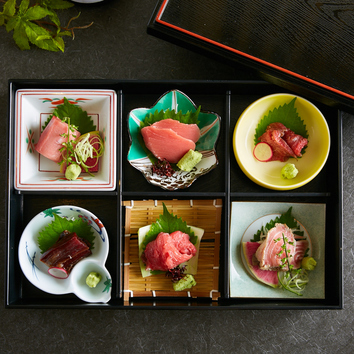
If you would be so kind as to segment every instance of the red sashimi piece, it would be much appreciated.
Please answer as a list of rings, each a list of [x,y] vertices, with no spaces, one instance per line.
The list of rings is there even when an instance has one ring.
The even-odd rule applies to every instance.
[[[273,151],[273,155],[270,161],[279,161],[283,162],[287,161],[289,157],[297,157],[291,148],[282,138],[284,134],[284,129],[273,129],[274,127],[269,128],[271,124],[267,129],[265,133],[259,138],[260,141],[268,143],[271,147]]]
[[[58,150],[63,147],[63,143],[68,141],[67,137],[61,136],[68,133],[68,124],[64,122],[55,116],[54,115],[40,136],[39,140],[35,146],[36,151],[47,158],[53,161],[59,163],[62,159],[62,153]],[[80,136],[80,133],[75,130],[69,134],[70,140],[74,140]]]
[[[195,246],[190,242],[189,235],[180,231],[176,231],[171,234],[160,232],[156,238],[156,239],[148,243],[142,255],[142,259],[146,266],[146,270],[156,270],[165,271],[172,269],[195,256],[197,251]]]
[[[255,256],[259,262],[260,269],[267,270],[281,270],[280,266],[282,265],[282,259],[286,257],[285,249],[283,247],[284,243],[283,234],[287,241],[285,245],[288,252],[288,256],[290,259],[294,257],[296,245],[295,237],[291,230],[287,225],[278,223],[273,228],[269,230],[265,239],[261,244],[257,251]],[[282,269],[284,270],[288,270],[287,266]]]
[[[278,287],[279,285],[277,270],[263,270],[259,268],[259,264],[255,256],[255,255],[261,244],[257,242],[243,242],[242,245],[244,254],[248,267],[250,271],[256,279],[272,287]],[[301,266],[301,262],[308,247],[308,240],[300,240],[302,241],[297,241],[296,246],[295,254],[291,262],[297,270]]]
[[[49,267],[54,267],[63,269],[69,274],[74,266],[81,260],[91,255],[91,251],[87,242],[83,238],[78,237],[76,233],[70,233],[69,231],[65,231],[61,233],[56,243],[45,252],[43,254],[39,260],[44,263]]]
[[[99,162],[98,164],[97,158],[93,157],[94,158],[88,157],[85,163],[86,166],[92,166],[88,168],[89,173],[90,172],[98,172],[99,166]],[[100,140],[97,136],[93,135],[91,135],[89,139],[90,142],[93,147],[97,150],[99,150],[100,146]],[[97,156],[98,155],[94,152],[93,151],[93,156]],[[85,172],[85,171],[82,167],[82,171]]]
[[[177,163],[190,149],[195,150],[195,143],[191,140],[184,138],[180,136],[175,132],[170,129],[157,128],[153,126],[148,126],[141,129],[141,132],[146,146],[152,153],[156,157],[160,160],[166,160],[171,163]]]
[[[242,247],[243,245],[243,252],[249,269],[256,279],[274,288],[279,286],[278,276],[277,275],[277,271],[272,271],[264,270],[260,269],[258,265],[254,260],[254,256],[258,248],[259,248],[260,244],[256,242],[243,242]]]
[[[269,124],[266,130],[275,130],[279,131],[279,132],[283,137],[283,134],[289,130],[285,125],[279,122],[277,122]]]
[[[290,264],[294,266],[295,269],[297,269],[301,267],[301,262],[304,257],[305,253],[308,248],[309,244],[307,240],[299,240],[301,241],[296,241],[296,245],[295,252],[294,256],[291,259]]]
[[[185,124],[173,119],[168,118],[170,119],[165,119],[154,123],[154,124],[151,125],[157,128],[170,129],[172,130],[182,137],[191,140],[196,143],[199,140],[200,136],[200,131],[199,127],[195,124]]]
[[[92,173],[94,172],[98,172],[99,168],[99,163],[95,157],[91,158],[92,157],[88,157],[85,163],[88,166],[92,166],[87,170]],[[99,150],[100,146],[98,137],[94,135],[91,135],[89,139],[90,142],[96,150]],[[66,163],[63,163],[61,166],[61,172],[65,173],[67,167]],[[84,172],[86,172],[84,168],[82,167],[81,166],[81,171]],[[96,156],[96,154],[94,151],[93,155]]]
[[[284,134],[283,138],[286,143],[288,144],[295,154],[296,156],[300,157],[302,156],[301,152],[304,147],[308,144],[308,140],[300,135],[297,134],[290,130],[287,130]]]

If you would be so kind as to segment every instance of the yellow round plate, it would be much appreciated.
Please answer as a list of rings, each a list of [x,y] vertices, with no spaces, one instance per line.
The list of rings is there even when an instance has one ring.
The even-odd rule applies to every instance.
[[[326,163],[330,148],[330,135],[328,126],[326,121],[319,109],[306,99],[290,94],[273,94],[262,98],[256,101],[246,108],[239,118],[234,131],[233,140],[234,153],[237,161],[243,172],[254,182],[266,188],[277,190],[289,190],[301,187],[316,177]],[[257,125],[264,116],[268,115],[269,111],[291,101],[296,96],[295,107],[300,117],[303,120],[308,132],[308,145],[305,152],[301,158],[296,159],[291,158],[286,162],[273,161],[269,162],[261,162],[255,159],[253,155],[254,143],[254,137]],[[281,176],[281,169],[287,163],[294,163],[299,172],[297,176],[292,179],[283,179]]]

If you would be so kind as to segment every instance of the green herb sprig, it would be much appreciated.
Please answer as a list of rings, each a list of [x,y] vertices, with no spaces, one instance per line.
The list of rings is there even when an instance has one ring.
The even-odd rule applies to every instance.
[[[80,132],[82,135],[89,132],[95,131],[96,128],[90,115],[80,107],[71,103],[66,97],[63,97],[64,103],[56,107],[53,112],[44,123],[42,127],[43,131],[47,125],[50,121],[52,119],[53,115],[64,121],[70,116],[71,124],[74,126],[80,127]]]
[[[290,249],[287,248],[287,244],[292,245],[294,245],[294,242],[288,240],[288,239],[282,232],[282,236],[283,244],[281,247],[282,250],[276,256],[281,257],[285,252],[285,257],[281,258],[281,264],[280,268],[283,269],[287,266],[288,267],[288,271],[286,273],[287,276],[293,277],[292,272],[294,270],[294,266],[290,263],[290,259],[288,259],[292,257]],[[279,242],[282,238],[278,238],[273,240],[275,243]],[[296,269],[295,271],[298,273]],[[297,270],[300,271],[300,270],[301,269]]]
[[[54,220],[49,224],[45,228],[39,232],[38,244],[42,254],[55,244],[59,236],[63,231],[67,230],[71,232],[75,232],[80,238],[87,240],[90,244],[90,249],[94,249],[94,244],[95,236],[90,225],[81,218],[73,220],[71,220],[61,217],[54,213]]]
[[[295,106],[296,98],[295,96],[290,102],[275,108],[262,118],[256,128],[254,139],[254,144],[259,143],[259,137],[265,132],[267,127],[272,123],[280,122],[295,133],[300,135],[305,138],[308,138],[308,134],[306,126],[303,121],[299,115]]]
[[[302,236],[304,235],[303,231],[300,231],[300,227],[294,218],[291,213],[292,211],[292,207],[290,207],[287,211],[274,219],[270,220],[265,226],[262,226],[260,230],[258,230],[256,234],[255,233],[252,240],[251,238],[251,242],[256,242],[260,241],[262,237],[265,237],[269,230],[273,228],[273,226],[274,228],[276,223],[286,224],[292,231],[295,235]]]
[[[31,49],[31,44],[48,51],[60,51],[64,52],[65,46],[63,36],[75,37],[74,30],[86,28],[92,25],[92,23],[84,26],[70,27],[73,20],[77,19],[80,15],[70,19],[65,27],[61,26],[60,20],[56,11],[70,8],[75,5],[69,1],[61,0],[38,0],[32,5],[29,0],[21,0],[18,6],[16,0],[0,0],[4,4],[0,13],[0,26],[5,26],[7,32],[13,31],[13,38],[18,47],[22,50],[27,50]]]
[[[294,245],[294,242],[288,240],[282,232],[282,238],[278,238],[273,240],[276,244],[278,242],[282,239],[284,244],[281,246],[281,250],[277,255],[278,257],[282,257],[280,266],[281,270],[277,272],[279,283],[281,284],[282,288],[286,290],[296,294],[302,297],[302,292],[305,288],[309,280],[307,273],[303,268],[294,269],[294,265],[290,264],[290,260],[293,256],[290,254],[291,250],[287,248],[287,245]],[[284,272],[284,270],[287,266],[288,270]],[[282,255],[285,254],[285,256]]]
[[[198,117],[201,109],[200,105],[195,112],[189,111],[183,115],[182,111],[177,111],[168,109],[164,111],[164,110],[157,111],[156,109],[154,113],[149,113],[145,118],[140,124],[140,129],[146,126],[152,125],[154,123],[166,119],[173,119],[185,124],[199,124]]]
[[[198,237],[194,233],[189,226],[187,226],[186,222],[169,212],[165,204],[163,202],[163,213],[156,221],[156,222],[152,224],[149,231],[145,236],[143,243],[143,247],[145,250],[146,245],[150,242],[156,239],[157,235],[161,232],[171,233],[175,231],[180,231],[189,235],[191,243],[196,244]]]
[[[61,137],[67,138],[67,141],[62,143],[63,147],[59,150],[64,158],[63,159],[59,164],[61,165],[65,163],[67,165],[74,163],[76,164],[75,153],[75,147],[73,143],[73,142],[77,135],[73,134],[69,134],[75,132],[75,130],[78,130],[78,127],[71,124],[69,119],[71,118],[67,117],[62,121],[66,121],[68,125],[68,129],[67,133],[65,133],[61,134]],[[74,139],[70,141],[70,137],[71,135]]]

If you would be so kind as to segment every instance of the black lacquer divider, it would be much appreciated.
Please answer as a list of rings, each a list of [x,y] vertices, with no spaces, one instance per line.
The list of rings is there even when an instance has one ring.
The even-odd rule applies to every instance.
[[[227,89],[225,99],[225,113],[224,117],[225,131],[225,138],[226,142],[225,147],[225,159],[226,163],[225,184],[225,188],[226,194],[224,207],[223,211],[224,223],[224,231],[223,233],[224,247],[221,248],[222,255],[220,263],[220,274],[224,274],[224,277],[221,277],[221,289],[223,289],[224,297],[227,298],[229,297],[230,282],[229,281],[229,248],[225,246],[229,244],[230,226],[231,219],[229,218],[231,205],[230,198],[230,192],[231,188],[230,181],[230,161],[232,157],[232,142],[231,138],[232,136],[230,128],[231,112],[231,96],[232,92]]]

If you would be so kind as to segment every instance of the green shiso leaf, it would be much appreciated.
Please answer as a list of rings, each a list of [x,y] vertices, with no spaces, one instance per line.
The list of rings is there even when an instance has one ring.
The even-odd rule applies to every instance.
[[[265,226],[265,230],[262,226],[262,230],[258,230],[256,234],[255,233],[252,240],[251,238],[251,242],[256,242],[260,241],[260,238],[262,233],[266,233],[266,230],[269,230],[276,226],[274,225],[277,223],[285,224],[291,229],[298,229],[298,231],[294,230],[293,233],[299,235],[303,236],[303,232],[300,231],[300,227],[294,218],[291,213],[292,209],[292,207],[290,207],[286,213],[282,214],[278,217],[269,221]]]
[[[61,217],[54,213],[54,221],[46,226],[43,230],[39,232],[38,244],[42,254],[55,244],[59,236],[63,231],[67,230],[71,232],[75,232],[79,237],[84,239],[88,241],[90,245],[90,249],[94,249],[94,241],[95,237],[91,227],[89,224],[81,219],[69,220],[65,218]]]
[[[68,116],[70,119],[70,124],[76,126],[81,134],[84,134],[96,130],[96,127],[93,122],[91,116],[88,116],[87,112],[80,107],[70,103],[68,99],[64,96],[64,103],[56,107],[53,112],[48,118],[42,127],[43,131],[51,119],[53,115],[64,121]]]
[[[194,233],[189,226],[187,226],[186,222],[169,212],[167,208],[163,202],[163,214],[157,219],[155,223],[152,224],[150,230],[145,236],[143,243],[143,247],[145,250],[146,245],[150,242],[156,239],[157,236],[160,232],[171,233],[175,231],[180,231],[189,235],[191,243],[196,244],[198,237]]]
[[[173,110],[168,109],[164,111],[164,110],[157,111],[159,110],[156,109],[154,113],[149,113],[145,118],[140,124],[140,129],[141,129],[146,126],[152,125],[156,122],[166,119],[173,119],[185,124],[197,124],[199,123],[198,118],[200,112],[201,106],[199,106],[197,110],[195,112],[189,111],[185,114],[182,113],[182,111],[178,111],[177,113]]]
[[[280,122],[295,133],[300,135],[305,138],[308,138],[308,134],[305,123],[298,114],[297,110],[295,106],[296,97],[289,102],[283,105],[275,108],[262,118],[257,127],[256,132],[254,138],[254,144],[259,143],[259,137],[265,132],[268,125],[272,123]]]

